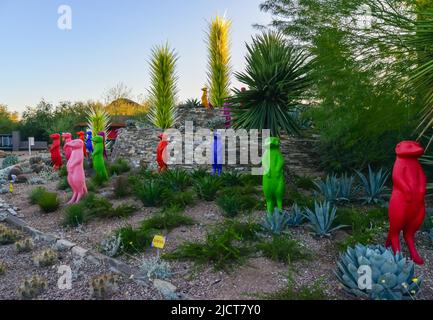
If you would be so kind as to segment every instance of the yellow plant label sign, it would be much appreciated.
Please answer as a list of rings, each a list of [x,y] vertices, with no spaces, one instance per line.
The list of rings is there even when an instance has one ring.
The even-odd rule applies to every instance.
[[[10,193],[13,193],[14,190],[13,185],[14,184],[10,183],[9,188]]]
[[[152,247],[159,249],[163,249],[165,245],[166,239],[164,236],[160,235],[155,235],[152,242]]]

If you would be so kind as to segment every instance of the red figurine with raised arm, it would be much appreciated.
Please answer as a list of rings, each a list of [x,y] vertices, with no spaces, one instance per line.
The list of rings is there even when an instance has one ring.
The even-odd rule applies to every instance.
[[[426,176],[418,160],[424,153],[424,149],[418,142],[412,141],[403,141],[397,145],[396,150],[397,158],[393,170],[393,189],[389,207],[389,214],[390,228],[388,238],[386,242],[387,247],[392,246],[394,253],[401,252],[400,239],[400,233],[403,232],[404,238],[413,261],[419,265],[425,263],[418,253],[415,247],[414,238],[415,234],[423,223],[425,216]]]
[[[54,133],[56,134],[51,134],[50,137],[53,141],[50,147],[51,159],[55,170],[59,170],[62,165],[62,159],[60,151],[61,144],[60,137],[61,139],[60,134]]]

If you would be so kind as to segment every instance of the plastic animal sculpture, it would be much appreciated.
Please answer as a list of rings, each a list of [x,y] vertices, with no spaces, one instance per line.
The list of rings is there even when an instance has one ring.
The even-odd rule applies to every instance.
[[[230,104],[226,102],[225,104],[224,102],[223,110],[222,108],[224,119],[225,117],[225,128],[228,129],[231,127],[231,117]]]
[[[277,137],[268,137],[265,143],[265,151],[262,159],[263,177],[263,189],[266,200],[268,214],[272,214],[276,206],[279,210],[283,210],[283,206],[282,202],[285,190],[284,173],[283,175],[284,160],[283,156],[279,149],[280,141]]]
[[[412,141],[403,141],[397,145],[396,150],[397,157],[394,165],[392,178],[393,180],[393,189],[389,207],[389,216],[390,228],[388,238],[386,242],[387,247],[392,246],[394,253],[401,252],[400,239],[400,234],[403,230],[403,235],[413,261],[417,264],[423,264],[424,262],[415,248],[414,239],[415,234],[422,224],[425,218],[426,176],[418,160],[424,153],[424,149],[419,143]]]
[[[87,157],[87,152],[85,144],[85,133],[82,131],[78,131],[80,132],[76,132],[76,133],[79,138],[83,143],[83,151],[84,157]]]
[[[166,155],[166,148],[168,144],[167,138],[165,134],[161,134],[157,137],[159,137],[160,141],[157,147],[156,154],[157,152],[157,160],[156,158],[158,165],[158,172],[163,172],[167,170],[168,168],[167,164],[164,159],[165,157],[166,159],[165,153]]]
[[[92,135],[92,131],[87,131],[86,140],[86,148],[90,156],[92,154],[93,150]]]
[[[68,203],[71,204],[78,203],[83,197],[87,192],[86,182],[85,178],[85,174],[83,166],[84,155],[83,151],[84,143],[81,139],[76,139],[66,143],[71,150],[70,160],[67,163],[67,170],[68,174],[67,179],[70,186],[73,192],[72,197]]]
[[[71,152],[71,150],[69,146],[67,146],[68,142],[72,141],[72,135],[69,133],[62,133],[62,137],[64,142],[63,151],[63,152],[65,156],[66,160],[69,160]]]
[[[103,131],[102,131],[97,134],[102,137],[103,137],[103,155],[105,159],[109,158],[107,157],[106,148],[106,133]]]
[[[209,108],[208,91],[209,90],[206,87],[202,88],[202,90],[203,93],[201,99],[202,106],[206,108],[207,109]]]
[[[219,177],[222,174],[223,162],[224,153],[222,140],[221,135],[219,132],[215,131],[213,137],[212,159],[212,175],[218,174]]]
[[[60,151],[61,143],[61,138],[60,134],[54,133],[56,134],[51,134],[50,137],[53,141],[50,147],[51,161],[52,159],[53,166],[56,171],[59,170],[62,165],[62,159]]]
[[[105,165],[104,156],[103,158],[104,142],[103,137],[99,135],[96,136],[92,138],[93,144],[93,150],[94,148],[92,155],[93,167],[95,171],[96,175],[96,176],[101,182],[109,180],[108,179],[108,174]]]

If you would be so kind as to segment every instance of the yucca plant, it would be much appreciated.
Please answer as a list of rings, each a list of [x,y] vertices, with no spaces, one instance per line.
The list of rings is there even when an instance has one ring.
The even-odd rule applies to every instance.
[[[415,270],[414,263],[410,260],[405,259],[400,252],[395,255],[392,250],[379,245],[371,246],[358,245],[353,248],[348,248],[346,252],[342,254],[337,265],[336,276],[347,292],[357,297],[376,300],[406,300],[415,299],[423,279],[415,278]],[[359,284],[361,267],[367,268],[371,268],[371,288],[360,288]]]
[[[162,129],[166,129],[172,127],[177,118],[176,106],[177,84],[176,65],[178,57],[175,51],[171,49],[168,44],[155,47],[152,51],[152,56],[150,61],[151,87],[149,91],[149,95],[151,106],[148,115],[150,122],[155,126]]]
[[[251,45],[247,44],[246,68],[245,72],[235,73],[236,79],[247,87],[245,91],[234,89],[234,96],[229,100],[233,105],[233,124],[234,128],[257,129],[270,129],[272,136],[278,136],[282,130],[289,134],[299,132],[297,121],[293,116],[292,111],[300,106],[303,97],[311,82],[309,75],[311,68],[308,55],[303,51],[299,51],[289,44],[280,33],[269,32],[254,37]]]
[[[356,171],[361,180],[365,195],[362,198],[366,204],[370,204],[375,203],[375,204],[383,202],[383,194],[386,189],[385,185],[389,176],[389,171],[381,169],[376,172],[369,166],[369,172],[367,176],[360,172]]]
[[[336,217],[337,208],[333,206],[331,208],[331,203],[326,201],[322,203],[318,203],[316,200],[315,204],[314,211],[308,208],[305,208],[304,216],[308,219],[309,223],[309,227],[315,232],[315,234],[321,237],[328,236],[334,231],[345,226],[342,225],[332,227],[334,221]]]
[[[230,94],[230,76],[231,72],[230,61],[230,33],[231,21],[221,16],[217,16],[209,23],[207,35],[208,57],[208,86],[210,89],[210,102],[215,107],[222,107],[226,99]]]
[[[110,117],[108,113],[104,108],[102,105],[96,104],[95,103],[86,113],[87,120],[87,124],[88,128],[92,131],[93,136],[97,136],[99,132],[103,132],[107,133],[107,131],[110,125]]]

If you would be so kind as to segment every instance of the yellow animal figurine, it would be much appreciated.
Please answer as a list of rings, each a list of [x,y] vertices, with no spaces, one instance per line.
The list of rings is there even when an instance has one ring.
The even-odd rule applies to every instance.
[[[202,106],[206,108],[206,109],[209,108],[208,94],[208,90],[205,86],[204,88],[202,88],[203,93],[201,98]]]

